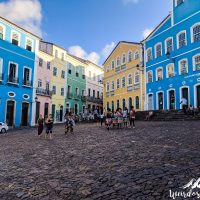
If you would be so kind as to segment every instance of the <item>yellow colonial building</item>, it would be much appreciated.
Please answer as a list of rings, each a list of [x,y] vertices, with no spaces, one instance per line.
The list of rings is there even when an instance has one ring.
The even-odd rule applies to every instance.
[[[121,41],[117,45],[106,60],[103,65],[104,65],[104,107],[105,109],[109,108],[113,111],[120,107],[121,108],[127,107],[130,111],[130,106],[134,106],[137,112],[144,109],[144,100],[145,96],[144,94],[145,90],[144,79],[144,72],[142,58],[142,47],[140,43]]]

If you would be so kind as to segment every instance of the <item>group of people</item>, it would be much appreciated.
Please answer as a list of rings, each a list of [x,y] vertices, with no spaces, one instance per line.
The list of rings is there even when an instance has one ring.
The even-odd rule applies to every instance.
[[[126,106],[123,110],[120,108],[116,108],[118,109],[114,112],[112,112],[110,108],[108,108],[106,113],[105,111],[101,116],[101,125],[102,127],[104,120],[108,131],[110,128],[113,124],[113,126],[117,126],[118,129],[123,128],[121,127],[127,128],[128,126],[128,121],[130,122],[130,126],[131,128],[135,128],[135,119],[136,113],[134,107],[135,106],[132,106],[129,113],[127,108]]]
[[[45,117],[45,119],[43,118],[41,114],[40,113],[38,120],[37,119],[38,129],[38,136],[41,137],[42,132],[43,134],[44,126],[46,127],[45,138],[46,139],[52,139],[53,127],[54,122],[53,117],[50,113],[50,115]],[[75,122],[74,117],[71,112],[67,114],[66,113],[64,117],[65,119],[65,134],[66,134],[70,131],[72,134],[74,130]]]

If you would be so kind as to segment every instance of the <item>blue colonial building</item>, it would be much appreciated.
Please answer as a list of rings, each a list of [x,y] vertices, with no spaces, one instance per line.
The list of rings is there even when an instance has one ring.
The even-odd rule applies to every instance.
[[[36,55],[39,43],[39,38],[5,19],[0,16],[0,114],[0,121],[5,122],[10,126],[16,126],[14,127],[34,125],[35,107],[36,102],[35,95],[35,86],[34,77],[36,74]]]
[[[171,0],[172,4],[172,11],[155,29],[143,42],[144,46],[146,83],[146,110],[159,110],[182,109],[180,102],[183,97],[188,100],[188,105],[192,105],[196,107],[200,107],[200,2],[197,0]]]

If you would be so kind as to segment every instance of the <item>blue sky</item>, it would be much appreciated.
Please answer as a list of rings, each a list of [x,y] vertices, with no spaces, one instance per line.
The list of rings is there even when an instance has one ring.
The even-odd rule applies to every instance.
[[[70,52],[87,59],[90,59],[101,64],[117,42],[123,40],[139,42],[143,39],[144,31],[147,32],[159,24],[169,13],[171,0],[5,0],[0,0],[0,15],[8,18],[42,36],[46,40],[57,44],[70,50]],[[21,19],[16,19],[20,12]],[[11,11],[14,16],[10,16]],[[20,11],[20,6],[22,10],[23,14]],[[25,1],[27,5],[23,5]]]

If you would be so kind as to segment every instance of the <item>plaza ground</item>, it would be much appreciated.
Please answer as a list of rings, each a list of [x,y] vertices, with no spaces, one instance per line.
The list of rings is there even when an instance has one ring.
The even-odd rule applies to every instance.
[[[126,199],[137,200],[166,200],[170,199],[169,194],[169,190],[178,190],[192,179],[200,177],[200,138],[199,121],[194,121],[190,122],[137,122],[135,130],[112,130],[108,132],[105,127],[101,128],[99,124],[87,124],[75,126],[75,134],[64,135],[64,129],[62,125],[54,126],[54,136],[53,140],[45,140],[44,137],[38,139],[35,128],[11,132],[0,136],[0,200],[6,200],[25,199],[54,200],[69,199],[76,200],[83,199],[122,200]]]

